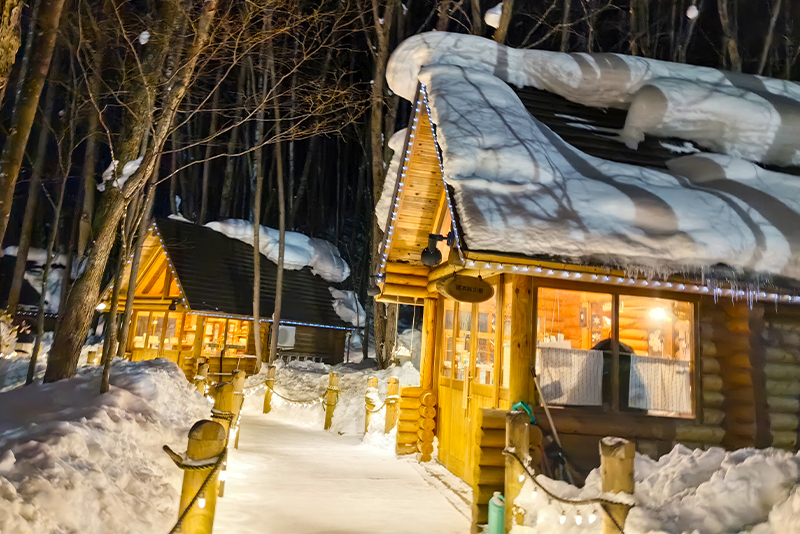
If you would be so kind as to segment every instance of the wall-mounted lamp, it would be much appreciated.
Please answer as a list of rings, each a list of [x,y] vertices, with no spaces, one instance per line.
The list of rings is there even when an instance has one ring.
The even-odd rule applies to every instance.
[[[445,241],[450,248],[455,244],[455,234],[451,231],[445,236],[437,234],[429,234],[429,240],[428,247],[422,250],[421,256],[421,260],[424,265],[432,268],[442,262],[442,254],[437,247],[438,242]]]

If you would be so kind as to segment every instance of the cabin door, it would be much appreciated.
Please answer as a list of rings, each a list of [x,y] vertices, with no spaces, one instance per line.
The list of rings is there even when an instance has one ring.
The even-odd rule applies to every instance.
[[[495,353],[499,336],[496,317],[497,299],[493,298],[480,304],[466,303],[444,300],[444,312],[443,339],[439,346],[441,376],[439,382],[440,414],[439,421],[439,458],[450,470],[468,483],[472,483],[474,464],[474,447],[480,408],[497,406],[498,391]]]

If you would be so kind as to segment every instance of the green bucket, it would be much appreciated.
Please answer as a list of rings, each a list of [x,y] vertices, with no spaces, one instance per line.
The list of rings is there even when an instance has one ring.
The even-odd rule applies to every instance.
[[[488,534],[504,534],[504,497],[498,492],[494,492],[493,496],[490,500],[488,506]]]

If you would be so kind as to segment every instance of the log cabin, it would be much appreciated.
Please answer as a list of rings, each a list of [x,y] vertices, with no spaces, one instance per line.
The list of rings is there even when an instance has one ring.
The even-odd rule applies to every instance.
[[[615,106],[590,105],[595,95],[589,87],[583,102],[577,92],[556,95],[557,83],[508,83],[514,72],[545,70],[549,61],[612,64],[617,80],[633,73],[621,72],[622,56],[544,53],[534,61],[483,38],[435,33],[410,38],[392,55],[387,74],[392,90],[411,102],[410,122],[383,194],[391,195],[382,225],[384,236],[376,274],[382,302],[424,306],[421,388],[437,392],[436,429],[439,462],[475,488],[474,522],[485,522],[488,497],[502,486],[502,433],[495,414],[522,400],[530,404],[545,436],[552,430],[542,408],[546,401],[569,462],[585,472],[599,465],[598,440],[609,434],[635,440],[638,451],[657,458],[678,443],[691,447],[777,447],[796,451],[800,416],[800,233],[800,168],[777,158],[738,159],[675,127],[644,135],[635,148],[624,143],[620,133],[628,126],[630,102]],[[800,143],[800,100],[752,90],[779,109],[786,135]],[[718,91],[774,86],[768,78],[735,76],[707,68],[735,85]],[[716,119],[719,133],[730,126]]]
[[[166,358],[176,362],[191,380],[200,361],[209,362],[211,380],[229,377],[234,369],[244,369],[248,374],[257,373],[261,363],[256,360],[252,311],[253,279],[252,263],[253,247],[209,228],[173,219],[158,219],[150,227],[144,243],[134,296],[133,311],[126,344],[126,357],[133,361]],[[346,333],[354,328],[340,319],[333,307],[334,300],[329,289],[332,284],[314,275],[307,267],[300,270],[284,270],[281,330],[285,339],[280,350],[282,358],[320,361],[332,364],[344,361]],[[261,325],[262,347],[268,351],[271,319],[273,313],[277,265],[264,258],[261,263]],[[130,275],[128,266],[120,292],[119,313],[124,311]],[[106,310],[111,299],[113,284],[101,296],[99,310]]]

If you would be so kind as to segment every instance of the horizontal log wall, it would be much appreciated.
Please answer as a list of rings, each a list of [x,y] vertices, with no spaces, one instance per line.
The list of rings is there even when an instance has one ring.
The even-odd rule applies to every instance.
[[[797,450],[798,420],[800,416],[800,311],[792,306],[780,306],[776,308],[775,304],[764,303],[763,308],[764,312],[760,334],[765,396],[762,403],[766,421],[761,425],[769,436],[771,446],[792,450]]]

